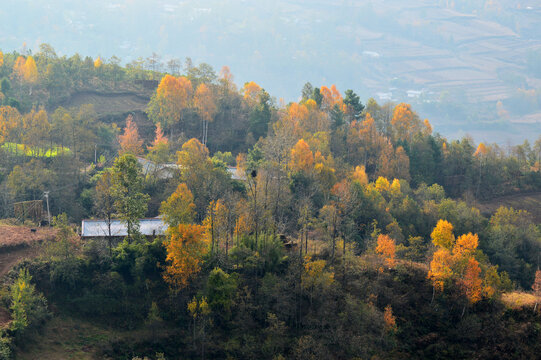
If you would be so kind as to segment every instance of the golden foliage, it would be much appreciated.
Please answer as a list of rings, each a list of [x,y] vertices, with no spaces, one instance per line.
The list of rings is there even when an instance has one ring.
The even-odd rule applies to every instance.
[[[25,81],[26,82],[32,84],[37,82],[38,78],[38,72],[36,64],[32,56],[28,56],[24,65],[24,70],[23,77]]]
[[[101,57],[99,57],[95,59],[94,63],[94,67],[97,69],[101,68],[103,64],[102,59],[101,61]]]
[[[425,119],[423,122],[424,127],[425,127],[423,132],[424,132],[425,135],[431,135],[433,130],[431,125],[428,119]]]
[[[440,219],[436,226],[431,234],[432,241],[436,246],[440,246],[448,250],[452,248],[455,242],[455,238],[453,232],[453,225],[449,222],[445,220]]]
[[[441,248],[434,253],[433,258],[430,264],[430,269],[428,273],[428,278],[431,279],[434,285],[435,289],[439,291],[443,291],[445,281],[449,280],[453,276],[452,265],[452,257],[450,251],[445,248]]]
[[[356,167],[352,175],[352,181],[356,181],[360,183],[362,185],[367,185],[368,183],[368,177],[365,170],[365,165],[360,165],[362,166],[356,166]]]
[[[176,288],[183,288],[187,286],[191,278],[197,274],[200,270],[203,257],[208,251],[208,243],[204,235],[204,227],[200,225],[184,224],[179,224],[178,226],[170,229],[170,239],[165,243],[167,254],[166,259],[167,263],[164,274],[164,280]]]
[[[326,86],[322,86],[320,89],[320,93],[322,96],[322,107],[328,111],[332,109],[336,104],[342,112],[346,112],[346,107],[343,101],[342,95],[340,93],[337,89],[335,85],[333,84],[330,89]]]
[[[314,260],[312,261],[310,256],[306,256],[304,260],[304,270],[301,281],[303,288],[311,289],[317,286],[324,287],[324,288],[330,286],[334,281],[334,272],[325,270],[327,264],[325,260]]]
[[[386,265],[389,267],[393,267],[397,264],[395,258],[396,248],[395,241],[387,235],[380,234],[377,239],[376,253],[381,254],[381,256],[384,260]]]
[[[421,130],[420,125],[420,121],[417,116],[413,111],[410,104],[400,103],[395,107],[391,121],[391,123],[394,129],[396,139],[403,140],[408,140],[412,138],[412,136]]]
[[[502,301],[506,306],[510,308],[517,309],[531,307],[535,307],[535,305],[539,303],[541,298],[530,293],[524,292],[511,292],[502,294]]]
[[[203,83],[198,86],[193,100],[194,106],[202,119],[208,122],[212,122],[217,111],[216,101],[213,94],[207,85]]]
[[[478,157],[479,156],[483,156],[487,154],[488,152],[488,150],[486,146],[481,142],[478,146],[474,154],[474,156]]]
[[[459,236],[456,241],[455,245],[453,249],[453,254],[458,257],[462,257],[467,256],[477,249],[478,244],[479,240],[477,234],[474,234],[470,233]]]
[[[209,156],[209,152],[208,148],[197,139],[193,138],[183,144],[181,151],[177,152],[178,160],[178,164],[182,166],[187,168],[203,164],[207,162]]]
[[[313,154],[308,145],[302,138],[297,143],[291,150],[291,156],[289,164],[289,169],[293,172],[308,172],[312,169],[314,162],[314,158]]]
[[[151,118],[155,122],[160,121],[166,128],[180,121],[183,111],[190,105],[193,89],[191,81],[185,77],[176,77],[166,74],[161,80],[155,94],[150,101],[148,111]]]
[[[391,195],[396,197],[401,195],[401,185],[399,180],[395,178],[390,186],[390,191]]]
[[[12,134],[21,124],[21,116],[19,112],[16,108],[8,106],[0,107],[0,143],[10,138]]]
[[[258,96],[262,89],[261,88],[258,84],[253,81],[244,84],[243,93],[245,99],[249,99],[253,101],[257,100],[257,96]]]
[[[383,193],[385,193],[389,191],[390,189],[390,184],[387,178],[379,176],[375,183],[375,188],[378,192]]]

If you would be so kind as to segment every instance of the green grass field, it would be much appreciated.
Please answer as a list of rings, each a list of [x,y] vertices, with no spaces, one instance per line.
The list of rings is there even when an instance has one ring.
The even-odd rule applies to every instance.
[[[17,155],[22,155],[32,157],[38,157],[47,158],[56,157],[60,155],[67,155],[71,154],[71,150],[67,147],[62,148],[56,145],[51,148],[47,149],[41,148],[34,148],[23,145],[25,144],[20,144],[7,142],[2,144],[1,148],[7,151]]]

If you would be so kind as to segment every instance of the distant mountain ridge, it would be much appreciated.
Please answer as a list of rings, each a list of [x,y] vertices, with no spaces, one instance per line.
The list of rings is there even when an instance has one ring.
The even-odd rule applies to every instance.
[[[365,99],[373,95],[380,103],[388,100],[427,104],[419,111],[448,132],[475,132],[477,127],[488,122],[506,123],[508,128],[528,114],[527,134],[541,130],[541,104],[525,112],[513,114],[518,89],[541,89],[541,79],[527,70],[529,53],[541,50],[541,5],[535,1],[441,1],[415,0],[406,2],[397,0],[345,1],[262,0],[255,2],[241,1],[200,1],[180,2],[172,0],[147,1],[141,0],[96,1],[82,4],[64,0],[54,0],[45,5],[31,1],[9,1],[0,14],[0,41],[6,49],[17,48],[24,42],[32,49],[42,42],[51,43],[61,54],[100,54],[104,59],[116,54],[126,63],[157,52],[165,64],[171,58],[192,57],[195,62],[207,62],[217,69],[224,65],[229,65],[238,83],[255,80],[270,93],[291,100],[297,100],[304,82],[310,81],[316,86],[335,83],[341,91],[352,88]],[[452,109],[458,104],[485,104],[465,115]],[[511,111],[508,118],[498,118],[496,104],[499,100]]]

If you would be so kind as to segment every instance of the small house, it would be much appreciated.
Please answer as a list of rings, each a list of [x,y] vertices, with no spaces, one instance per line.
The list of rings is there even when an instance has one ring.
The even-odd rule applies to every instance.
[[[103,237],[124,237],[128,235],[127,226],[123,221],[116,219],[110,221],[110,236],[109,233],[109,225],[107,220],[90,220],[86,219],[82,221],[81,236],[82,238]],[[149,236],[164,236],[169,226],[160,218],[140,219],[140,231],[142,235]]]

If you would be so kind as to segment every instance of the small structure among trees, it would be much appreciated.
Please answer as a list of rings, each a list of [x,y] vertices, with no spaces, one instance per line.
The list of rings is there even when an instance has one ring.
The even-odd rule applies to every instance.
[[[96,237],[123,237],[128,236],[128,229],[126,223],[117,219],[113,219],[109,221],[107,220],[82,220],[81,237],[85,238]],[[164,236],[168,227],[161,218],[150,218],[148,219],[143,219],[139,220],[139,232],[145,236]]]
[[[40,224],[44,217],[43,204],[43,200],[32,200],[30,201],[26,201],[14,203],[14,214],[17,219],[22,223],[28,219],[34,222]]]

